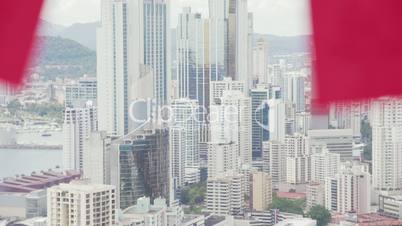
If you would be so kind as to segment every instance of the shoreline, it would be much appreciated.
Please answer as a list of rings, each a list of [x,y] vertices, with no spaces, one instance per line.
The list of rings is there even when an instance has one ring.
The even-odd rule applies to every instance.
[[[16,150],[21,149],[46,150],[62,150],[62,145],[22,145],[17,144],[13,145],[0,145],[0,149],[14,149]]]

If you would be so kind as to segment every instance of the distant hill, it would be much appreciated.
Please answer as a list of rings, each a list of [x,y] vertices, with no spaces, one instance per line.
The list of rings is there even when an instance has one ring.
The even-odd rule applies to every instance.
[[[75,41],[59,37],[45,36],[40,36],[38,39],[38,43],[35,51],[39,56],[34,63],[34,71],[49,79],[52,79],[56,77],[79,77],[85,74],[92,76],[96,76],[96,52],[82,45]]]
[[[57,76],[68,77],[78,77],[87,74],[95,76],[96,68],[96,29],[99,25],[99,22],[74,24],[68,27],[53,24],[46,21],[42,20],[42,25],[39,31],[39,35],[41,35],[41,45],[43,49],[37,64],[37,70],[46,77],[53,78]],[[296,53],[309,52],[311,47],[310,36],[306,35],[298,36],[280,36],[265,34],[256,34],[254,36],[254,43],[261,38],[266,39],[268,43],[268,54],[271,60],[275,56]],[[176,43],[172,41],[172,63],[175,58],[175,53],[174,48]],[[173,40],[176,38],[175,29],[170,30]]]
[[[80,23],[74,24],[68,27],[65,27],[58,25],[53,24],[43,20],[40,34],[44,36],[58,36],[76,41],[81,44],[93,50],[96,50],[96,29],[100,24],[99,22],[87,23]],[[294,36],[279,36],[267,34],[262,34],[254,33],[254,42],[261,38],[263,38],[267,40],[270,48],[269,53],[270,57],[277,55],[281,55],[293,53],[304,52],[309,52],[311,44],[310,40],[310,36],[306,35]],[[175,33],[175,29],[171,29],[172,40],[174,40]],[[172,49],[175,43],[173,42]]]
[[[41,20],[41,25],[39,31],[39,35],[44,36],[52,36],[56,37],[59,36],[63,38],[71,39],[92,50],[96,50],[96,28],[99,26],[100,22],[86,23],[77,23],[70,26],[66,27],[60,25],[56,25],[44,20]]]
[[[74,24],[61,31],[58,36],[76,41],[81,44],[93,50],[96,50],[96,29],[99,25],[101,23],[97,22],[93,22],[95,23],[80,23]]]
[[[39,22],[39,28],[38,35],[41,36],[58,36],[59,33],[63,31],[63,30],[67,28],[65,26],[53,24],[45,20],[41,19]]]
[[[311,46],[311,36],[307,35],[295,36],[280,36],[265,34],[254,34],[254,44],[261,38],[265,39],[268,44],[268,53],[271,58],[278,55],[285,55],[295,53],[310,52]]]

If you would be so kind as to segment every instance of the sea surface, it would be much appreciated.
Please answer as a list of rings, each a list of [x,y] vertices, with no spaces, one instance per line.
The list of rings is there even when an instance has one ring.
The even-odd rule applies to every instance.
[[[13,177],[16,175],[22,175],[20,174],[29,175],[34,171],[39,172],[43,170],[54,169],[58,166],[58,167],[62,167],[62,150],[48,150],[26,149],[0,149],[0,179],[6,177]]]

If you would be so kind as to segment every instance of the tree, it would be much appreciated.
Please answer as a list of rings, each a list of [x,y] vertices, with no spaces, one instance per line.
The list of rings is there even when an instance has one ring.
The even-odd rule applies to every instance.
[[[204,199],[206,191],[206,182],[199,182],[201,183],[190,185],[185,187],[181,190],[180,199],[181,203],[188,206],[184,208],[184,212],[187,214],[201,214],[202,206]]]
[[[191,185],[184,188],[181,192],[181,203],[187,205],[197,205],[201,204],[204,200],[204,198],[206,190],[206,183],[201,182],[201,183]]]
[[[273,196],[273,201],[269,208],[272,209],[278,209],[283,212],[292,213],[296,214],[303,215],[303,208],[305,204],[305,200],[304,199],[300,200],[292,200],[284,198],[279,198],[275,193]]]
[[[317,206],[314,206],[309,210],[308,215],[311,218],[317,220],[317,226],[326,226],[329,222],[331,218],[331,214],[330,213],[325,207],[319,205],[315,205]]]
[[[22,107],[21,103],[17,100],[14,100],[10,102],[9,103],[7,106],[8,111],[13,115],[14,115],[19,111],[23,108]]]
[[[373,159],[372,158],[372,128],[370,124],[369,123],[368,119],[363,119],[361,122],[361,129],[360,131],[362,136],[362,140],[365,144],[363,155],[364,155],[364,159],[369,160]]]

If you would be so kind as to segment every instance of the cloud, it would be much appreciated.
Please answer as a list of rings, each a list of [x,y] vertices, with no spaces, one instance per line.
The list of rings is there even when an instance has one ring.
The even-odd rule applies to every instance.
[[[249,0],[249,11],[254,14],[254,28],[255,32],[261,33],[265,33],[281,35],[292,35],[307,34],[311,33],[310,25],[309,6],[309,0]]]
[[[44,9],[42,13],[42,18],[56,24],[65,25],[70,25],[74,23],[82,23],[98,21],[100,17],[100,0],[46,0]]]
[[[249,9],[254,15],[254,32],[281,35],[291,35],[310,34],[309,9],[309,0],[248,0]],[[68,25],[79,22],[91,22],[99,20],[100,10],[100,4],[101,0],[47,0],[45,9],[42,17],[45,19],[57,24]],[[175,27],[177,20],[177,16],[185,6],[191,6],[193,11],[202,13],[205,18],[208,14],[208,0],[170,0],[171,4],[171,26]]]

